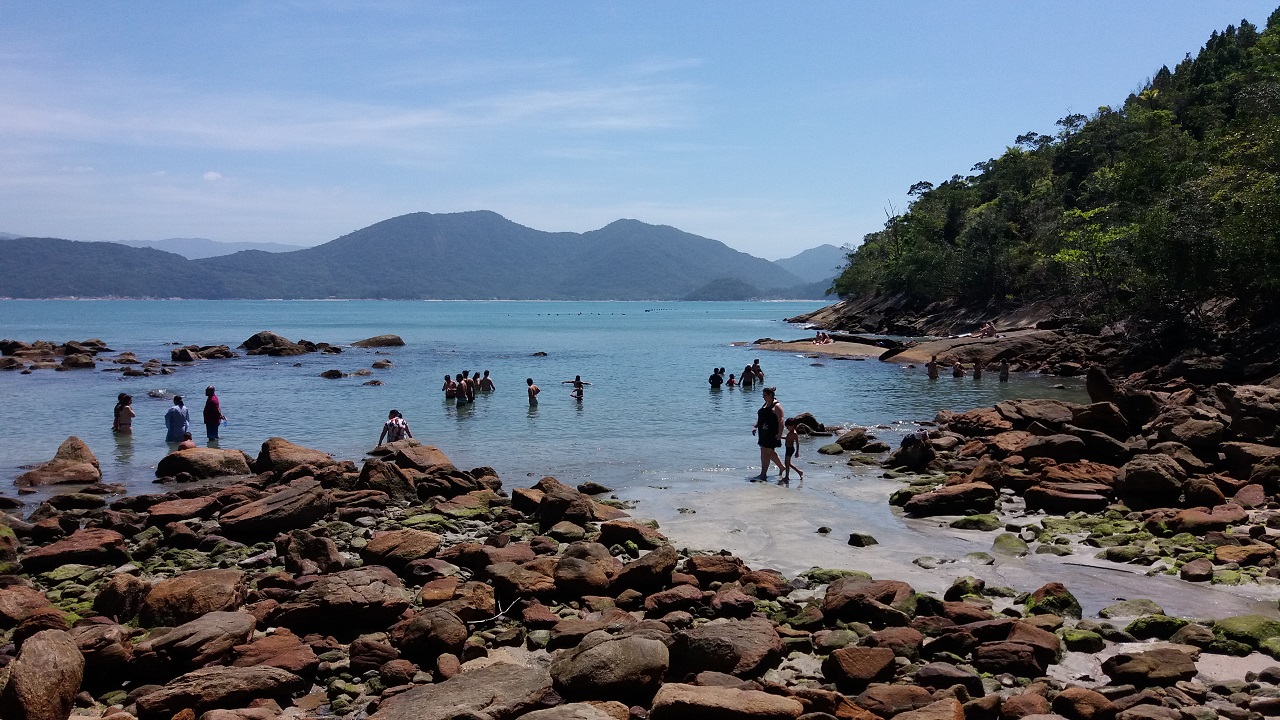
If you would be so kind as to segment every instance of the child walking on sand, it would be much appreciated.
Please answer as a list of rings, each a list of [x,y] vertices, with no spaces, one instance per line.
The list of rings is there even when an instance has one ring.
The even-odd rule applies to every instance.
[[[789,476],[791,469],[798,473],[802,485],[804,473],[792,463],[793,457],[798,457],[798,423],[795,417],[785,419],[784,426],[786,430],[785,440],[785,471],[780,483],[789,485]]]

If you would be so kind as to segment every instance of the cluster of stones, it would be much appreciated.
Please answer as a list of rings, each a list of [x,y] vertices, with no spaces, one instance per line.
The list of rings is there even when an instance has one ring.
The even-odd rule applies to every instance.
[[[1280,516],[1280,390],[1261,386],[1182,387],[1173,392],[1135,388],[1112,382],[1097,366],[1090,368],[1087,385],[1092,403],[1083,405],[1050,400],[1008,401],[962,413],[942,412],[926,443],[911,437],[884,462],[887,466],[921,473],[890,499],[914,517],[961,515],[956,527],[1009,530],[1002,538],[1003,548],[1041,553],[1070,554],[1079,543],[1096,548],[1098,558],[1150,567],[1149,573],[1176,574],[1187,581],[1226,584],[1280,582],[1277,562]]]
[[[0,340],[0,370],[16,370],[28,375],[31,371],[47,369],[56,370],[91,369],[96,367],[96,357],[102,353],[112,352],[105,342],[99,339],[90,339],[83,341],[70,341],[60,344],[49,341],[39,341],[28,343],[16,340]]]
[[[1204,654],[1246,645],[1265,649],[1280,636],[1280,622],[1245,616],[1207,624],[1166,617],[1155,605],[1113,609],[1115,615],[1143,615],[1123,629],[1105,620],[1082,620],[1079,603],[1059,584],[1024,595],[962,577],[940,598],[858,572],[815,569],[791,581],[771,569],[752,569],[732,555],[680,552],[652,525],[632,521],[592,483],[573,488],[549,477],[506,494],[492,469],[459,470],[437,449],[406,441],[382,447],[360,467],[272,437],[255,458],[237,450],[188,449],[168,456],[156,472],[219,478],[175,492],[116,499],[81,492],[53,497],[22,520],[0,513],[0,632],[0,717],[16,720],[63,720],[71,715],[119,720],[250,720],[331,715],[389,720],[469,718],[550,720],[772,718],[883,720],[1004,720],[1051,714],[1069,720],[1247,720],[1280,711],[1280,667],[1234,682],[1198,682],[1196,664]],[[1099,668],[1064,679],[1060,670],[1095,653],[1105,657]]]
[[[318,352],[333,354],[342,353],[342,347],[325,343],[317,343],[303,339],[295,342],[269,331],[260,331],[247,339],[238,346],[249,355],[265,355],[275,357],[284,357],[301,355]]]

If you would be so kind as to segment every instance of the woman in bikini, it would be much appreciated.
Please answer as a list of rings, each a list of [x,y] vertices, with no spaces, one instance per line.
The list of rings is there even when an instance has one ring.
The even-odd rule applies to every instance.
[[[776,400],[776,387],[767,387],[763,389],[764,403],[757,413],[757,421],[753,427],[752,434],[757,435],[762,467],[761,474],[758,479],[762,482],[766,480],[770,462],[777,465],[780,475],[785,472],[785,465],[777,453],[777,448],[782,445],[781,436],[784,414],[782,406]]]

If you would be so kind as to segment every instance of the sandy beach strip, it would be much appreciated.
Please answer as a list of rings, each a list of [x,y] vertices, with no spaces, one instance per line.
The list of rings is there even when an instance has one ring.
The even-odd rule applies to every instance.
[[[755,344],[752,347],[763,350],[789,352],[808,356],[858,359],[877,358],[887,349],[873,345],[842,341],[835,341],[828,344],[818,345],[813,343],[810,338],[791,341],[778,341],[772,340]]]

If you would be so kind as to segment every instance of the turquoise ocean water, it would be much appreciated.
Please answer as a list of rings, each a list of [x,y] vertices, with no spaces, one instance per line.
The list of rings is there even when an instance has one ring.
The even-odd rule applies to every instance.
[[[29,341],[103,338],[114,350],[167,361],[172,343],[237,345],[258,330],[272,330],[290,338],[344,344],[382,333],[398,333],[408,346],[386,350],[395,367],[372,372],[384,386],[362,386],[363,376],[329,381],[318,376],[325,369],[353,372],[379,359],[374,350],[347,348],[344,354],[204,361],[167,376],[134,379],[99,370],[0,375],[0,492],[12,494],[11,482],[23,466],[47,460],[69,434],[83,438],[102,461],[105,481],[126,483],[134,492],[149,491],[155,464],[165,453],[163,414],[171,402],[148,397],[148,391],[165,390],[186,396],[195,424],[193,435],[204,445],[200,415],[205,385],[216,385],[228,420],[220,444],[256,453],[263,440],[276,435],[356,461],[374,444],[390,407],[401,410],[418,438],[443,449],[460,467],[494,466],[510,487],[549,474],[571,483],[592,480],[617,487],[710,476],[740,482],[758,471],[758,453],[750,429],[761,401],[759,390],[710,390],[705,380],[715,365],[736,373],[758,356],[788,415],[808,410],[822,421],[895,426],[877,433],[895,445],[910,420],[931,419],[940,408],[967,409],[1011,397],[1082,397],[1079,383],[1027,375],[1002,385],[995,377],[927,380],[922,372],[880,362],[809,358],[730,345],[763,337],[794,340],[812,333],[782,319],[821,306],[817,303],[543,302],[0,301],[0,337]],[[459,410],[440,393],[444,373],[490,370],[499,389]],[[133,437],[121,442],[110,431],[112,406],[119,391],[133,394],[137,413]],[[571,398],[563,381],[579,374],[590,383],[582,403]],[[543,388],[540,405],[531,409],[523,389],[528,376]]]

